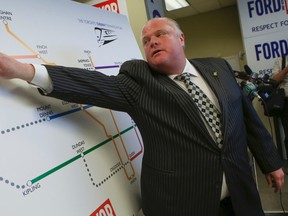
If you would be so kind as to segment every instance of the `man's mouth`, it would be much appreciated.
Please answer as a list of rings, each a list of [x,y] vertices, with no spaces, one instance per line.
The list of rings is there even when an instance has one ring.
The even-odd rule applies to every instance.
[[[152,56],[156,55],[157,54],[163,50],[156,50],[152,52]]]

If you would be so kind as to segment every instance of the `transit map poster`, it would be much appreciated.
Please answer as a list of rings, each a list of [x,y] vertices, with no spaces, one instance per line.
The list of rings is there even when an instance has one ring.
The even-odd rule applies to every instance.
[[[141,137],[137,127],[128,114],[84,104],[77,104],[42,96],[38,93],[37,89],[22,81],[16,80],[0,80],[0,146],[1,150],[0,165],[0,215],[11,216],[19,215],[40,216],[60,215],[79,216],[85,215],[94,216],[100,215],[135,216],[140,208],[140,173],[143,148]],[[141,59],[142,57],[126,16],[67,0],[14,0],[1,2],[0,9],[0,51],[22,62],[39,64],[62,65],[100,71],[109,75],[115,75],[124,61],[134,59]]]

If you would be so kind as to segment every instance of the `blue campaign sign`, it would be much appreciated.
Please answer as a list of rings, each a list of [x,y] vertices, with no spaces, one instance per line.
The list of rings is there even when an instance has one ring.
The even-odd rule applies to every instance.
[[[237,0],[239,12],[242,34],[248,64],[261,75],[270,74],[272,70],[273,64],[276,58],[283,56],[288,54],[288,44],[287,40],[288,28],[288,13],[287,0],[275,0],[271,1],[261,0]]]
[[[146,9],[147,13],[147,18],[149,19],[157,17],[164,17],[165,15],[165,9],[164,1],[160,0],[145,0]]]

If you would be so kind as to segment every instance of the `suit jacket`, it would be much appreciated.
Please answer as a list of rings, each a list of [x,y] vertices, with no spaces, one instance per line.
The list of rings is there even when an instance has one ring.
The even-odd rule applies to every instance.
[[[141,133],[144,144],[144,152],[142,164],[141,183],[142,203],[143,211],[146,216],[182,216],[186,215],[205,216],[218,215],[223,172],[225,172],[227,184],[236,214],[244,216],[251,215],[255,216],[264,215],[258,193],[252,173],[247,146],[250,150],[264,173],[268,173],[282,167],[282,161],[270,136],[260,120],[251,103],[242,92],[235,79],[233,71],[225,60],[213,58],[190,60],[211,87],[219,101],[222,114],[224,145],[222,149],[218,148],[206,128],[196,106],[188,94],[167,76],[152,70],[145,61],[139,60],[128,61],[123,64],[117,76],[107,76],[98,72],[57,66],[46,66],[53,82],[54,89],[50,96],[73,102],[89,104],[126,112],[133,118]]]

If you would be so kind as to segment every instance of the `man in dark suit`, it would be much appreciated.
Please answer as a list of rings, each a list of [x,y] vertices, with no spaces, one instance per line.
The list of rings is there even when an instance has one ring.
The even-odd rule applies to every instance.
[[[233,71],[225,60],[213,58],[187,60],[184,53],[184,35],[175,21],[165,18],[157,18],[149,21],[142,30],[142,39],[147,61],[139,60],[128,61],[123,64],[117,76],[108,76],[94,71],[90,72],[85,70],[58,66],[39,66],[20,63],[4,55],[0,55],[0,77],[9,79],[18,78],[28,81],[40,87],[42,94],[72,102],[89,104],[126,112],[133,118],[141,132],[144,143],[144,151],[141,178],[141,186],[143,213],[147,216],[186,216],[237,215],[245,216],[250,215],[257,216],[264,215],[259,196],[254,180],[249,162],[248,149],[252,152],[262,171],[265,175],[269,186],[274,182],[276,191],[280,190],[284,182],[283,163],[269,133],[265,128],[250,102],[238,86]],[[220,112],[220,133],[221,141],[218,142],[218,137],[200,112],[184,83],[177,77],[184,72],[191,74],[193,82],[200,87]],[[41,70],[46,71],[39,76]]]

